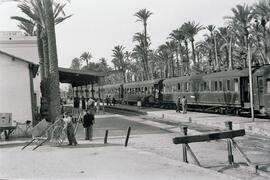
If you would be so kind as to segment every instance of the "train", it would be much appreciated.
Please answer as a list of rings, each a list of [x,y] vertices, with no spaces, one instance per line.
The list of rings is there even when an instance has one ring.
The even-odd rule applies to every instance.
[[[99,98],[103,99],[107,97],[114,98],[117,102],[127,104],[135,104],[140,100],[144,106],[150,106],[164,108],[176,108],[176,104],[177,98],[185,96],[188,102],[188,109],[192,109],[200,111],[221,113],[242,114],[247,114],[251,112],[250,94],[249,85],[249,68],[239,70],[239,69],[210,73],[208,74],[201,74],[169,78],[165,78],[138,82],[113,84],[111,85],[95,86],[95,98]],[[254,112],[259,115],[269,117],[270,115],[270,65],[266,65],[264,66],[252,68],[253,92],[253,100]]]

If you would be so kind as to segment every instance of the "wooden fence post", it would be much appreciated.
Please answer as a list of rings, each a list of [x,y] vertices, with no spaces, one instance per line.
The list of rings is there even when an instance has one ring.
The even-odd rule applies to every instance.
[[[227,139],[227,143],[228,155],[228,160],[230,165],[232,165],[234,163],[234,159],[232,151],[232,143],[231,139]],[[227,130],[232,130],[232,122],[230,121],[226,122],[225,121],[225,126],[229,129]]]
[[[107,129],[105,133],[104,142],[104,144],[107,144],[108,132],[110,131]]]
[[[129,125],[126,138],[125,143],[125,147],[129,146],[128,145],[129,138],[131,129],[131,127]]]
[[[187,154],[187,148],[185,142],[183,145],[182,143],[183,155],[183,162],[184,162],[188,163]],[[183,132],[186,137],[187,135],[188,128],[189,127],[185,126],[181,129],[183,129]]]

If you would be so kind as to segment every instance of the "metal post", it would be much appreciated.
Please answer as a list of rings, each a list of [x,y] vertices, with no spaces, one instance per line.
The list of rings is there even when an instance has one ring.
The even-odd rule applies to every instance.
[[[184,162],[188,163],[187,154],[187,149],[186,144],[182,144],[183,154],[183,162]],[[185,136],[187,135],[188,127],[186,126],[183,127],[183,132]]]
[[[104,142],[104,144],[107,144],[108,132],[110,131],[107,129],[105,133]]]
[[[129,146],[128,145],[129,138],[131,129],[131,127],[129,125],[126,138],[125,143],[125,147]]]
[[[235,162],[234,161],[232,150],[232,143],[230,139],[227,139],[227,143],[228,155],[228,160],[230,165],[231,165]],[[232,130],[232,122],[230,121],[226,122],[225,121],[225,126],[230,130]]]
[[[253,99],[253,86],[252,82],[253,83],[252,79],[252,75],[251,62],[251,53],[250,44],[248,47],[248,55],[249,71],[249,82],[250,88],[249,86],[250,92],[250,99],[251,115],[252,121],[254,121],[254,114]]]

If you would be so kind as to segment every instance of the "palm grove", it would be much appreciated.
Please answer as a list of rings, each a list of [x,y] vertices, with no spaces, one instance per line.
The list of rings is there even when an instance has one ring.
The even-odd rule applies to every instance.
[[[261,0],[251,6],[247,5],[238,5],[232,8],[232,15],[224,17],[224,27],[218,27],[214,25],[201,25],[200,23],[193,21],[184,22],[181,26],[168,33],[167,41],[155,49],[150,49],[151,39],[147,31],[150,19],[154,14],[146,9],[141,9],[133,15],[137,23],[141,23],[142,27],[142,32],[136,32],[132,38],[134,45],[133,51],[128,51],[124,45],[116,45],[112,51],[112,61],[113,67],[109,67],[105,58],[100,58],[98,63],[91,62],[92,56],[90,52],[83,52],[81,56],[72,60],[71,68],[77,69],[102,71],[107,73],[106,83],[125,82],[139,81],[188,75],[202,73],[208,73],[217,71],[237,69],[247,67],[248,51],[250,48],[252,65],[264,65],[270,63],[270,56],[269,52],[270,42],[270,0]],[[54,32],[54,25],[59,23],[70,17],[65,14],[63,10],[66,5],[46,0],[24,0],[18,7],[26,14],[28,18],[16,17],[12,17],[20,22],[19,27],[29,35],[36,35],[38,38],[38,46],[43,90],[42,95],[49,103],[49,113],[52,120],[59,114],[59,85],[57,56]],[[195,37],[200,32],[204,32],[203,40],[196,41]],[[87,64],[82,66],[82,61]]]
[[[224,17],[224,27],[217,27],[211,24],[204,26],[199,23],[192,21],[185,22],[178,28],[171,31],[168,35],[167,41],[156,49],[150,49],[151,41],[150,36],[147,32],[148,22],[153,13],[145,9],[140,10],[134,14],[137,20],[143,24],[142,32],[135,33],[133,37],[133,41],[135,45],[132,51],[126,51],[124,45],[118,45],[113,48],[112,61],[114,69],[118,71],[118,80],[122,82],[126,82],[147,80],[159,78],[164,78],[187,75],[201,73],[208,73],[216,71],[229,70],[243,68],[247,68],[248,50],[251,46],[252,65],[264,65],[270,63],[270,56],[269,52],[270,40],[270,30],[269,26],[270,10],[270,0],[261,0],[252,6],[244,5],[238,5],[232,8],[232,15]],[[195,37],[200,31],[204,32],[203,40],[196,41]]]

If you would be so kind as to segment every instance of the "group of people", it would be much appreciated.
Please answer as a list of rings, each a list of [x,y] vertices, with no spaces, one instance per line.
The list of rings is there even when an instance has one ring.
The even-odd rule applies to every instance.
[[[90,108],[83,112],[83,117],[82,119],[78,119],[78,121],[82,121],[82,124],[85,130],[85,140],[89,140],[92,141],[93,139],[93,126],[95,122],[95,108]],[[64,113],[63,119],[64,123],[64,128],[63,128],[66,133],[68,141],[68,145],[72,145],[76,146],[78,144],[75,135],[75,127],[74,129],[71,113]]]
[[[116,99],[113,97],[112,99],[111,96],[107,96],[105,100],[106,100],[107,107],[108,106],[113,106],[111,105],[115,106],[116,102]]]
[[[180,96],[177,98],[177,107],[176,112],[182,113],[181,112],[180,110],[182,105],[182,110],[183,114],[186,114],[187,112],[187,100],[185,96],[183,96],[182,100]]]

